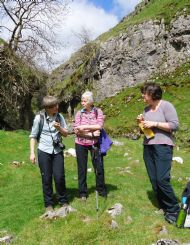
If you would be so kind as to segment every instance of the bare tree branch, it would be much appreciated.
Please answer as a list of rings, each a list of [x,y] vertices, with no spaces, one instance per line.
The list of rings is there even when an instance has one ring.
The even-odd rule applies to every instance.
[[[2,13],[2,21],[1,29],[5,29],[10,32],[10,36],[9,40],[7,40],[9,48],[27,60],[30,60],[32,56],[31,64],[36,62],[34,61],[39,59],[38,55],[43,53],[43,58],[44,56],[48,63],[51,59],[51,51],[59,47],[59,43],[56,39],[56,35],[60,27],[61,20],[68,12],[68,8],[70,0],[35,0],[31,1],[27,0],[17,0],[13,1],[9,0],[0,0],[0,13]],[[35,55],[31,55],[32,51]],[[28,55],[30,59],[27,58]]]

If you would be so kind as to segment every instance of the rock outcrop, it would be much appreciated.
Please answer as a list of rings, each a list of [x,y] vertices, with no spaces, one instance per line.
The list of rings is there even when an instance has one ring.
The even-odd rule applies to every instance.
[[[164,19],[158,20],[150,20],[137,25],[129,26],[126,31],[121,33],[117,36],[111,38],[104,42],[97,41],[94,53],[86,63],[79,62],[80,58],[74,62],[72,58],[72,65],[63,65],[63,71],[59,70],[59,76],[53,80],[63,84],[65,79],[70,75],[72,80],[72,76],[74,77],[78,68],[79,69],[82,63],[82,72],[78,80],[76,79],[72,84],[73,87],[80,85],[80,89],[85,87],[87,85],[92,88],[96,95],[97,101],[100,101],[106,97],[112,97],[126,87],[134,86],[147,80],[154,78],[159,74],[166,74],[172,72],[180,65],[189,61],[190,59],[190,15],[186,14],[186,10],[184,9],[182,14],[176,17],[171,22],[166,24]],[[64,85],[61,94],[60,92],[63,101],[66,96],[66,92],[63,90],[68,90]],[[72,98],[72,92],[68,95]]]
[[[172,22],[169,31],[162,20],[161,22],[152,20],[144,23],[137,26],[133,26],[128,29],[127,33],[123,33],[119,37],[113,38],[100,45],[99,55],[97,59],[95,70],[95,77],[93,80],[93,87],[96,91],[98,100],[115,95],[115,94],[128,86],[133,86],[149,79],[157,73],[168,73],[176,69],[176,67],[190,59],[190,16],[181,16]]]

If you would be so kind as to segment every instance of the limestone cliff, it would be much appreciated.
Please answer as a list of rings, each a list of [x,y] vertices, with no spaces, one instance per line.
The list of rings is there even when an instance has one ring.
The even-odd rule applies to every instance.
[[[77,54],[73,55],[72,59],[58,68],[52,75],[50,80],[51,84],[51,90],[56,93],[64,101],[76,102],[76,95],[78,99],[82,91],[89,87],[95,92],[97,101],[100,101],[106,97],[113,96],[124,88],[138,84],[157,76],[157,74],[164,73],[169,73],[174,70],[180,65],[186,62],[190,59],[190,17],[189,10],[190,6],[188,4],[188,8],[184,8],[169,21],[163,18],[152,18],[137,24],[128,26],[117,35],[114,35],[108,39],[103,41],[99,38],[91,44],[94,47],[83,47]],[[132,15],[137,15],[142,8],[141,4]],[[88,59],[84,59],[84,52],[88,53],[89,49]],[[149,1],[144,1],[145,8]],[[131,17],[129,15],[126,19]]]

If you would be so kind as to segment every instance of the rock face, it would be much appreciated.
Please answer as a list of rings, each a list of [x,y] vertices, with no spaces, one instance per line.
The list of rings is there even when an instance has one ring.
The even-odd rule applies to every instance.
[[[105,42],[98,41],[94,53],[86,63],[81,63],[79,59],[75,61],[71,61],[72,66],[67,64],[63,66],[59,71],[59,75],[55,80],[64,84],[64,80],[70,75],[74,77],[73,75],[82,64],[83,68],[81,77],[74,82],[71,82],[73,87],[80,86],[84,90],[87,84],[95,93],[96,100],[100,101],[106,97],[110,97],[121,91],[124,88],[136,85],[154,77],[159,73],[164,74],[168,73],[176,69],[180,65],[190,60],[190,15],[185,14],[185,8],[183,14],[177,17],[171,21],[170,25],[166,25],[164,19],[160,20],[150,20],[139,25],[129,26],[127,30],[118,36],[110,38]],[[66,101],[68,96],[65,91],[72,91],[63,86],[61,93],[61,99]],[[74,97],[74,92],[73,95],[69,94],[70,98]],[[77,87],[74,91],[80,91]]]
[[[156,73],[166,73],[172,71],[179,65],[190,59],[190,15],[188,16],[181,16],[172,22],[169,31],[166,27],[163,20],[160,22],[152,20],[136,26],[134,26],[128,29],[127,33],[121,34],[119,37],[113,38],[100,45],[99,55],[97,59],[95,71],[99,73],[95,75],[96,79],[93,79],[93,87],[96,91],[98,100],[102,100],[103,98],[112,96],[127,86],[133,86],[146,80],[151,78]]]

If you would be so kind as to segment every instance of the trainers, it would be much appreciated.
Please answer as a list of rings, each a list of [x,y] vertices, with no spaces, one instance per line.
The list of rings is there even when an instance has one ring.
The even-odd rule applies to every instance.
[[[165,219],[168,223],[173,224],[175,224],[177,220],[178,214],[177,212],[173,213],[170,213],[166,212],[165,215]]]

